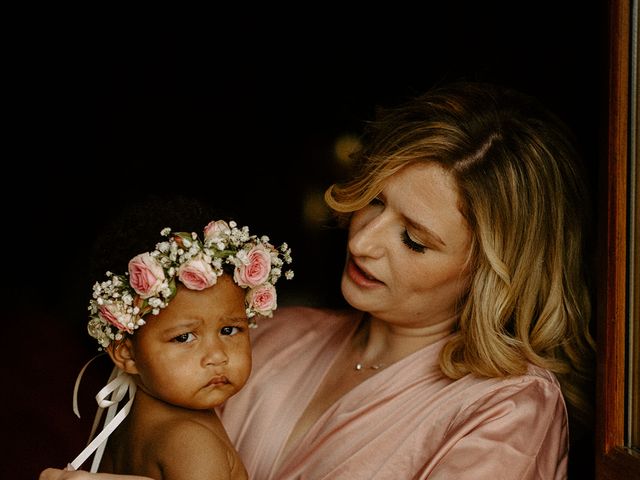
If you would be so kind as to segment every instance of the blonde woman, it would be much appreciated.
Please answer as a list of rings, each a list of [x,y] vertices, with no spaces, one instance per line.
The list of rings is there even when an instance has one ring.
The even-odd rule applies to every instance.
[[[558,479],[567,478],[569,432],[590,421],[589,386],[594,345],[589,333],[590,307],[584,268],[584,212],[588,207],[574,147],[563,124],[531,98],[493,85],[458,83],[437,88],[396,108],[385,110],[368,127],[362,149],[356,154],[359,170],[350,182],[330,186],[325,195],[328,205],[344,218],[349,231],[341,293],[353,309],[336,311],[302,307],[280,309],[271,321],[252,332],[254,370],[244,389],[226,403],[220,416],[252,479]],[[88,474],[51,472],[41,478],[94,478]]]

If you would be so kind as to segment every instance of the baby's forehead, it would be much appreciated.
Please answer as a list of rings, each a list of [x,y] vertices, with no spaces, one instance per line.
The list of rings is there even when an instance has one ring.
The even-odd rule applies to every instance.
[[[206,320],[217,319],[239,319],[247,320],[245,301],[246,292],[232,281],[229,283],[220,278],[215,285],[202,290],[191,290],[183,286],[178,287],[175,296],[166,308],[162,309],[156,317],[167,318],[189,318]]]

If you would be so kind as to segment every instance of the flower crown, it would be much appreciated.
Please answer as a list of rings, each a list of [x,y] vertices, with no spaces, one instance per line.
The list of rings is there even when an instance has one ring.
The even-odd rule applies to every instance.
[[[160,234],[168,239],[158,243],[153,251],[140,254],[129,261],[127,273],[119,276],[107,271],[108,280],[93,285],[93,297],[88,308],[91,315],[88,325],[88,333],[97,340],[102,348],[107,347],[111,342],[123,339],[125,334],[132,334],[136,329],[145,324],[143,317],[150,313],[157,315],[177,293],[176,279],[190,290],[202,290],[214,285],[223,273],[225,265],[233,268],[233,278],[236,284],[248,290],[245,297],[246,313],[252,327],[256,326],[254,318],[256,314],[271,317],[277,306],[277,297],[274,285],[280,277],[285,263],[291,263],[290,249],[285,242],[278,250],[270,243],[267,236],[258,237],[250,234],[247,226],[238,228],[234,221],[227,222],[220,220],[210,222],[204,229],[204,241],[199,240],[197,233],[177,232],[172,234],[170,228],[163,229]],[[287,279],[293,278],[293,271],[289,270],[284,274]]]

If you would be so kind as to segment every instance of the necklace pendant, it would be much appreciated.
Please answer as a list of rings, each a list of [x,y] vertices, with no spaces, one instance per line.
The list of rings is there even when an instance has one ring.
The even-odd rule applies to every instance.
[[[368,366],[360,362],[357,362],[354,367],[356,371],[361,371],[365,369],[379,370],[385,366],[384,364],[378,364],[370,365]]]

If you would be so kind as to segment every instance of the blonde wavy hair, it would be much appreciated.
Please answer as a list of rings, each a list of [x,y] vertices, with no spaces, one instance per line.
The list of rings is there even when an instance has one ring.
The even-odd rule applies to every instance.
[[[472,231],[471,263],[472,277],[469,290],[460,301],[460,314],[455,335],[443,350],[440,363],[443,373],[454,379],[469,373],[491,377],[524,374],[529,362],[554,372],[559,380],[572,417],[589,423],[592,412],[590,397],[595,345],[589,331],[591,312],[584,254],[586,214],[590,208],[571,134],[560,120],[529,96],[493,85],[462,82],[436,88],[396,108],[381,111],[378,119],[366,126],[364,147],[353,156],[359,169],[352,181],[331,186],[325,193],[325,201],[336,213],[346,216],[368,204],[382,189],[386,180],[405,166],[421,162],[434,162],[453,174],[458,190],[461,210]]]

